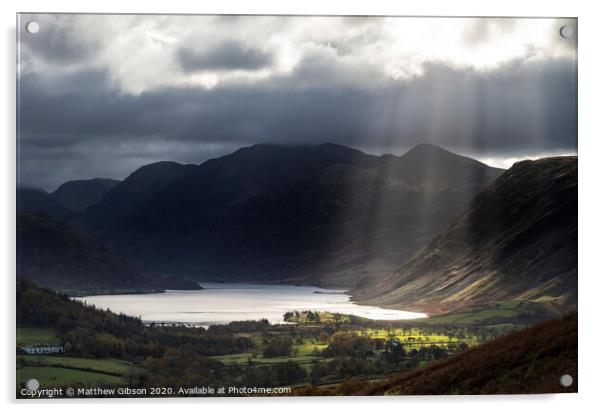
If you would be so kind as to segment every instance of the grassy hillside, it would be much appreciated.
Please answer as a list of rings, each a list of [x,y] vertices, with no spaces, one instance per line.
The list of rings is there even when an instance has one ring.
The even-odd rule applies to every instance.
[[[24,345],[46,344],[51,345],[59,344],[60,340],[57,335],[55,328],[49,327],[17,327],[16,336],[17,340],[17,344]]]
[[[494,303],[466,308],[447,314],[435,316],[427,318],[415,320],[415,323],[423,325],[486,326],[502,326],[506,325],[519,327],[533,324],[562,315],[562,310],[556,305],[549,303],[543,303],[515,300],[508,300]]]
[[[577,300],[577,157],[559,157],[517,163],[474,199],[468,209],[455,218],[445,230],[390,277],[377,286],[372,285],[356,293],[355,299],[366,303],[426,312],[432,315],[448,313],[466,308],[513,300],[556,305],[565,309],[574,308]]]
[[[75,385],[98,384],[102,385],[109,384],[125,384],[145,373],[144,369],[134,366],[132,363],[116,359],[102,359],[58,356],[52,355],[18,355],[17,383],[22,384],[31,378],[36,378],[42,387],[51,387],[71,384]]]

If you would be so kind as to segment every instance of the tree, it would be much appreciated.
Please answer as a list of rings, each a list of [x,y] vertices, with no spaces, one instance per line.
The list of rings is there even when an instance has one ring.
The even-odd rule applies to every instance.
[[[289,356],[292,351],[292,343],[290,339],[273,339],[267,343],[264,347],[262,352],[264,357],[272,357]]]
[[[394,338],[386,341],[384,351],[384,355],[388,362],[398,365],[406,356],[406,352],[401,342],[398,339]]]
[[[304,369],[298,363],[291,361],[281,363],[277,363],[271,366],[270,375],[272,377],[271,381],[273,385],[280,386],[287,385],[301,381],[306,379],[307,375]]]
[[[316,362],[318,363],[315,363],[311,370],[309,377],[310,382],[312,385],[316,385],[320,383],[320,379],[322,378],[322,366],[321,362]]]

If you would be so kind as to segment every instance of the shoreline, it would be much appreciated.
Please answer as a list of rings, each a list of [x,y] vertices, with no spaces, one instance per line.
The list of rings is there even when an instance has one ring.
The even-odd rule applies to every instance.
[[[428,318],[427,314],[423,313],[358,304],[348,292],[342,289],[328,289],[316,286],[233,282],[202,283],[203,290],[167,290],[160,293],[141,293],[103,294],[75,296],[72,299],[100,308],[141,318],[144,323],[196,325],[225,324],[238,321],[259,321],[266,318],[271,324],[284,323],[285,312],[296,311],[328,312],[336,314],[355,316],[376,321],[398,321]]]

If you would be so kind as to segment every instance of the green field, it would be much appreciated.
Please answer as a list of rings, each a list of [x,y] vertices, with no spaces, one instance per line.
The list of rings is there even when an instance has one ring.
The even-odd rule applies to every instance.
[[[127,383],[130,377],[144,374],[145,370],[125,361],[114,359],[95,359],[48,355],[18,355],[17,381],[20,385],[32,378],[38,379],[42,387],[54,387],[64,385],[90,384],[109,385],[122,385]]]
[[[57,336],[56,332],[54,328],[44,327],[17,327],[16,334],[17,344],[23,345],[42,344],[47,344],[51,345],[56,344],[60,344],[60,340]]]
[[[473,335],[468,335],[460,339],[456,337],[450,336],[444,334],[426,333],[420,328],[404,328],[384,329],[366,328],[356,331],[356,334],[369,337],[373,339],[382,339],[386,340],[394,338],[398,340],[407,347],[411,348],[425,346],[438,346],[447,345],[451,343],[465,343],[469,345],[476,345],[478,341],[477,337]]]
[[[17,357],[27,367],[58,367],[83,370],[107,374],[124,376],[133,375],[138,375],[144,372],[144,369],[135,366],[125,361],[114,359],[93,359],[58,356],[34,355],[21,355]]]
[[[328,347],[328,344],[323,344],[309,343],[308,342],[298,345],[294,345],[294,348],[296,355],[301,356],[309,356],[313,355],[315,349],[320,350],[322,350]]]
[[[268,358],[259,355],[254,357],[252,353],[244,353],[240,354],[213,356],[210,358],[217,360],[227,365],[237,364],[241,365],[250,363],[258,365],[280,363],[289,361],[293,361],[301,364],[314,362],[321,357],[307,355],[303,356],[294,356],[296,355],[277,357],[272,357]]]
[[[554,306],[544,302],[524,301],[502,301],[490,305],[474,307],[445,315],[416,320],[416,323],[427,325],[437,325],[448,324],[457,326],[490,325],[511,325],[529,324],[558,315],[555,311]]]
[[[52,387],[64,385],[85,384],[98,384],[121,385],[126,383],[126,378],[94,372],[84,371],[59,367],[41,367],[27,366],[17,370],[17,383],[22,385],[30,379],[35,377],[40,383],[40,387]]]
[[[297,363],[309,371],[314,363],[321,358],[318,356],[314,356],[314,349],[322,350],[329,345],[323,344],[316,344],[306,340],[305,343],[293,345],[293,354],[288,356],[276,357],[264,357],[258,352],[248,352],[228,355],[212,356],[211,358],[219,361],[227,365],[246,365],[251,364],[259,366],[292,361]]]
[[[258,358],[253,358],[254,353],[249,352],[245,352],[247,353],[242,353],[227,355],[211,356],[212,359],[217,360],[223,363],[228,365],[237,364],[247,364],[250,359],[254,361]]]

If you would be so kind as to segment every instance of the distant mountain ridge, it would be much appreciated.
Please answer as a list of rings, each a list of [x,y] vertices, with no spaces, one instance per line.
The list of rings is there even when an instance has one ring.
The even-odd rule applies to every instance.
[[[175,162],[161,161],[141,167],[106,193],[98,204],[92,205],[86,213],[76,218],[71,222],[74,226],[92,234],[100,235],[123,222],[132,211],[144,205],[153,194],[165,186],[179,179],[193,170],[196,166],[190,165],[183,165]]]
[[[369,282],[400,265],[433,237],[482,190],[504,171],[431,145],[421,145],[402,156],[376,156],[335,144],[294,146],[261,144],[240,149],[231,154],[196,165],[183,165],[171,162],[162,162],[144,166],[106,193],[102,200],[71,221],[74,226],[101,239],[108,249],[151,270],[194,277],[229,280],[279,281],[348,286]]]
[[[36,213],[46,215],[62,221],[69,221],[89,207],[99,202],[106,193],[120,182],[119,180],[111,179],[94,178],[94,179],[68,181],[61,185],[58,189],[51,193],[38,188],[21,186],[17,188],[17,209],[19,213]]]
[[[52,193],[52,197],[66,207],[78,213],[85,211],[89,207],[99,202],[106,193],[121,181],[113,179],[94,178],[85,180],[72,180],[65,183]]]
[[[33,213],[42,214],[62,221],[66,221],[74,217],[76,213],[58,201],[49,193],[40,189],[30,188],[17,188],[17,213]]]
[[[78,233],[64,223],[42,216],[30,214],[20,214],[17,218],[17,277],[31,280],[43,286],[61,289],[80,289],[92,292],[99,289],[108,289],[134,291],[158,291],[166,289],[199,289],[198,284],[182,278],[165,276],[147,271],[111,254],[95,239]]]
[[[474,199],[466,210],[458,216],[433,241],[400,267],[397,271],[378,284],[357,291],[354,298],[363,303],[425,311],[430,314],[447,313],[467,307],[505,300],[526,300],[545,303],[553,303],[566,308],[576,308],[577,298],[577,157],[558,157],[517,163]]]
[[[426,184],[430,190],[443,190],[450,187],[476,186],[480,189],[499,176],[501,169],[489,167],[478,161],[467,157],[458,155],[445,149],[431,144],[424,143],[416,146],[400,157],[397,161],[385,163],[382,167],[385,175],[394,177],[403,181],[409,186],[420,186]]]

